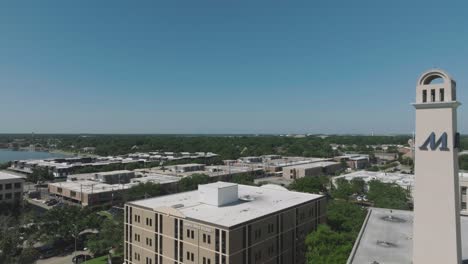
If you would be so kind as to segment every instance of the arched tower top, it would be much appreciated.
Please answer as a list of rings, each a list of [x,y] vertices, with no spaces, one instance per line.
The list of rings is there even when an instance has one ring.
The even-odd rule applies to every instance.
[[[456,83],[454,79],[446,72],[440,69],[432,69],[423,73],[420,77],[417,82],[416,93],[416,104],[423,103],[440,103],[451,102],[456,101]]]
[[[418,86],[432,84],[433,81],[438,79],[442,79],[443,83],[448,83],[455,82],[451,76],[446,72],[440,69],[432,69],[423,73],[420,77],[418,81]]]

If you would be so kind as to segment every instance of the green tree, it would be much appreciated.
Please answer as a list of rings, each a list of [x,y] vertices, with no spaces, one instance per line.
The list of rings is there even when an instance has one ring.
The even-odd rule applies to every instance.
[[[306,238],[307,254],[306,252],[307,262],[311,264],[345,263],[352,249],[353,245],[361,227],[367,212],[366,210],[357,205],[344,201],[340,201],[336,200],[329,203],[327,209],[327,221],[328,225],[319,225],[316,231],[309,234]]]
[[[343,178],[338,178],[335,182],[336,187],[333,189],[331,193],[332,197],[336,199],[349,200],[350,196],[354,193],[354,191],[353,187],[349,181]]]
[[[179,190],[183,192],[185,191],[196,190],[200,184],[206,184],[211,182],[211,178],[208,175],[204,174],[192,174],[192,175],[182,178],[179,182]]]
[[[124,200],[129,201],[131,201],[146,198],[155,197],[160,195],[163,194],[162,188],[161,188],[160,184],[149,182],[145,182],[147,183],[141,183],[128,189],[124,195]]]
[[[99,233],[91,236],[86,244],[92,253],[96,255],[103,255],[108,253],[112,249],[116,252],[123,252],[123,242],[124,238],[123,229],[124,231],[123,216],[119,216],[112,219],[106,219],[103,223]]]
[[[369,182],[369,190],[367,196],[369,200],[373,202],[375,207],[387,208],[392,209],[409,209],[408,202],[409,192],[398,185],[394,183],[384,183],[376,180],[372,180],[374,181]]]
[[[296,191],[302,192],[313,193],[328,193],[327,186],[329,182],[329,181],[328,177],[324,176],[319,176],[315,177],[307,177],[296,179],[289,187],[289,189]]]
[[[232,177],[231,182],[239,184],[248,185],[254,185],[254,178],[252,175],[245,173],[241,173],[243,174],[237,174]]]
[[[316,231],[308,235],[305,242],[307,249],[306,257],[309,264],[319,264],[342,263],[346,263],[348,257],[353,246],[353,241],[347,233],[341,233],[334,231],[327,225],[319,225]]]
[[[365,189],[366,185],[365,181],[361,178],[353,178],[350,182],[352,188],[352,192],[357,194],[361,195],[365,193]]]
[[[27,180],[30,182],[35,183],[49,181],[54,180],[54,175],[50,172],[49,172],[48,168],[38,167],[34,168],[33,167],[32,173],[27,176]]]

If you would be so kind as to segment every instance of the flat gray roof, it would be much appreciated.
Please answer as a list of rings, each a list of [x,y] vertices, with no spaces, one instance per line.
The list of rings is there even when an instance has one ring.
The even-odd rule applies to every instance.
[[[23,179],[24,181],[24,177],[18,176],[4,171],[0,171],[0,180],[4,180],[19,179]]]
[[[355,241],[355,247],[348,260],[348,264],[376,263],[385,264],[412,264],[413,242],[413,211],[394,210],[378,208],[370,208],[368,219],[363,226],[361,236]],[[463,260],[468,260],[468,217],[461,216],[462,256]]]
[[[286,166],[283,168],[290,169],[307,169],[311,168],[324,167],[332,165],[338,165],[341,163],[329,161],[321,161],[319,162],[310,163],[298,165]]]
[[[275,212],[323,197],[322,195],[304,193],[289,191],[279,186],[271,187],[271,185],[260,187],[242,185],[238,185],[238,195],[241,199],[237,202],[224,206],[217,206],[205,204],[201,202],[198,190],[137,201],[128,203],[130,204],[150,209],[155,211],[171,209],[188,218],[221,226],[230,227],[271,214]],[[242,199],[242,197],[248,197],[248,199]]]

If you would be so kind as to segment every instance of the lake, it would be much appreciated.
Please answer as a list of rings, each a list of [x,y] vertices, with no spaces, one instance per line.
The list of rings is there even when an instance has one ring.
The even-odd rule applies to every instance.
[[[56,158],[67,157],[67,155],[62,154],[45,152],[33,151],[15,151],[7,149],[0,149],[0,163],[2,163],[15,160],[38,159]]]

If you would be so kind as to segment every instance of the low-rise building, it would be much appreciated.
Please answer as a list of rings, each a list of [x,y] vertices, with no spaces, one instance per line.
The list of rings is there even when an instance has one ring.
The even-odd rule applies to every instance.
[[[22,201],[23,193],[24,178],[22,177],[1,171],[0,172],[0,203],[7,203],[20,202]]]
[[[197,171],[201,171],[205,170],[205,165],[203,164],[198,164],[192,163],[194,164],[184,164],[167,167],[170,168],[168,169],[174,172],[181,173]]]
[[[399,156],[398,157],[398,153],[394,153],[380,152],[375,152],[374,155],[377,160],[377,162],[381,164],[397,160]]]
[[[110,204],[121,199],[121,195],[124,191],[132,186],[128,184],[112,184],[100,183],[95,181],[83,180],[84,181],[48,183],[48,189],[49,193],[64,200],[64,201],[85,206],[98,206]]]
[[[127,203],[125,207],[125,243],[124,247],[125,263],[202,263],[207,264],[276,263],[285,264],[294,263],[305,264],[305,236],[316,229],[317,225],[325,222],[326,200],[324,196],[289,191],[282,187],[269,185],[258,187],[221,182],[200,185],[198,190]]]
[[[357,171],[347,174],[338,176],[333,178],[333,183],[335,183],[337,179],[343,178],[349,181],[353,179],[359,178],[363,180],[367,183],[373,180],[377,180],[381,182],[388,183],[394,183],[407,190],[412,194],[414,190],[414,174],[394,173],[368,171],[360,170],[362,171]]]
[[[289,166],[283,167],[283,177],[289,179],[296,179],[300,178],[313,176],[330,175],[335,174],[335,172],[341,170],[342,168],[341,164],[337,162],[326,161],[322,162],[318,162],[300,165],[294,166]]]
[[[347,154],[340,156],[334,157],[334,160],[340,162],[346,162],[347,165],[352,169],[363,169],[367,168],[370,164],[369,157],[368,155],[356,154]]]

